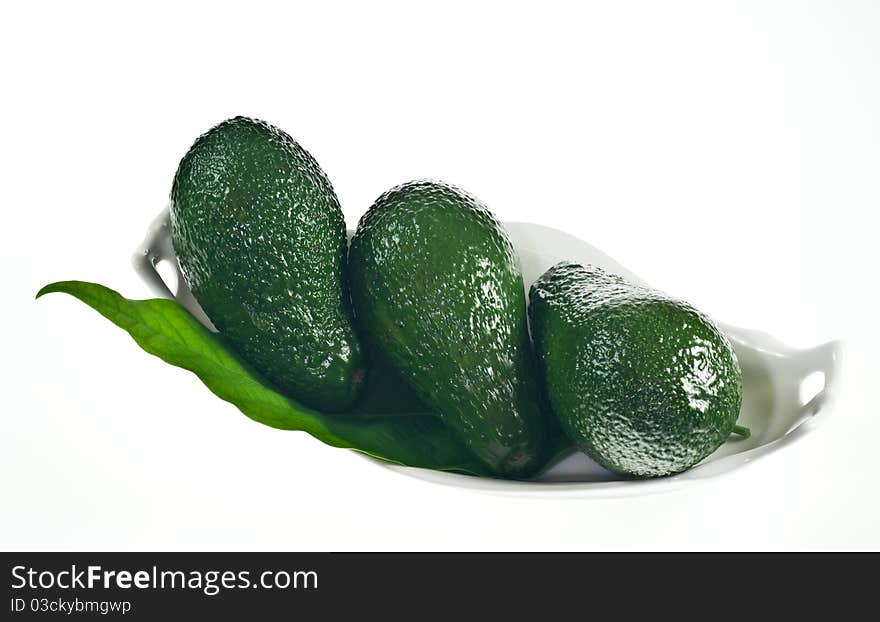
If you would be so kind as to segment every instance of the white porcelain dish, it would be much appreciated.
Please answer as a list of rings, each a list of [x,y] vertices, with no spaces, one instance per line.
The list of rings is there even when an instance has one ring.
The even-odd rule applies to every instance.
[[[572,454],[533,481],[523,482],[496,480],[374,462],[399,473],[436,483],[505,494],[568,496],[578,497],[623,496],[658,492],[708,480],[730,472],[770,452],[779,450],[814,430],[830,411],[839,389],[843,344],[837,340],[804,350],[791,349],[766,333],[720,324],[721,328],[732,342],[743,371],[743,401],[739,423],[752,429],[750,439],[740,439],[735,436],[697,466],[676,476],[647,480],[626,480],[604,469],[581,453]],[[637,283],[645,282],[598,249],[575,237],[555,229],[529,223],[505,223],[520,257],[526,288],[549,267],[562,260],[594,264]],[[144,241],[132,258],[138,273],[157,295],[176,299],[207,326],[213,328],[188,289],[180,273],[171,243],[168,213],[165,209],[152,224]],[[176,275],[176,283],[167,285],[156,266],[167,261]]]

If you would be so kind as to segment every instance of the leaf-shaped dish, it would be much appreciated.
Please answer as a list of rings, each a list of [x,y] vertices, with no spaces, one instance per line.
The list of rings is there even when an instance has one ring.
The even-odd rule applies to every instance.
[[[675,476],[648,480],[629,480],[607,471],[579,452],[569,454],[531,482],[507,481],[428,469],[401,466],[385,462],[377,463],[407,475],[438,483],[503,493],[583,496],[614,496],[655,492],[705,480],[729,472],[750,462],[755,458],[788,445],[810,431],[829,411],[838,391],[843,348],[841,341],[833,341],[805,350],[792,349],[766,333],[720,324],[721,328],[732,342],[743,371],[743,401],[739,423],[751,428],[751,436],[745,440],[734,436],[696,467]],[[598,249],[575,237],[553,228],[527,223],[505,223],[520,257],[526,288],[549,267],[564,259],[593,264],[636,283],[645,282]],[[172,247],[166,209],[152,224],[143,244],[134,255],[135,268],[157,295],[175,299],[206,327],[213,328],[187,288],[178,268]],[[167,285],[156,267],[162,262],[168,262],[176,276],[176,284]]]

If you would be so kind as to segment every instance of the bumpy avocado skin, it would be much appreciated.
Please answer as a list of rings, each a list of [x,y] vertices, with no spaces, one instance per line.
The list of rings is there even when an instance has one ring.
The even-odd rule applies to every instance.
[[[738,417],[741,403],[741,371],[730,343],[708,318],[686,303],[671,298],[658,291],[633,285],[598,268],[563,262],[551,268],[534,283],[530,291],[530,316],[532,333],[551,408],[574,443],[603,466],[618,473],[643,478],[669,475],[688,469],[718,448],[729,437]]]
[[[239,355],[286,394],[324,412],[347,409],[357,399],[365,373],[361,347],[353,329],[349,297],[343,280],[347,242],[344,218],[330,182],[310,154],[285,133],[261,121],[239,117],[221,123],[199,137],[179,164],[171,194],[171,219],[173,243],[185,279],[210,319]]]
[[[528,477],[540,466],[546,432],[542,398],[537,381],[535,360],[528,333],[524,287],[517,256],[504,229],[480,201],[453,186],[433,181],[415,181],[393,188],[378,199],[360,221],[349,252],[349,272],[356,319],[364,339],[370,349],[390,362],[412,387],[417,395],[455,429],[469,448],[501,477]]]

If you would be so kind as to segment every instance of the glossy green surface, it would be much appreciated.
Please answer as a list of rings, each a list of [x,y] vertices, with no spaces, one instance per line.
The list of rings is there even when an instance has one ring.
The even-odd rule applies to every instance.
[[[283,392],[317,409],[339,412],[350,407],[360,392],[365,374],[360,345],[352,327],[350,310],[343,278],[346,248],[345,222],[332,186],[314,159],[287,134],[263,122],[240,117],[221,123],[200,137],[180,162],[171,193],[171,219],[174,248],[185,278],[204,311],[235,351]]]
[[[738,418],[741,401],[741,372],[730,343],[708,318],[689,305],[656,291],[631,284],[596,267],[563,262],[548,270],[530,289],[531,328],[551,407],[571,440],[595,460],[612,471],[638,477],[653,477],[676,473],[693,466],[714,451],[728,438]]]
[[[366,342],[398,371],[419,397],[455,430],[473,452],[499,476],[526,477],[545,463],[545,421],[528,331],[524,289],[518,260],[505,231],[481,202],[458,189],[440,182],[418,181],[400,185],[381,196],[361,219],[350,249],[349,272],[356,319]]]

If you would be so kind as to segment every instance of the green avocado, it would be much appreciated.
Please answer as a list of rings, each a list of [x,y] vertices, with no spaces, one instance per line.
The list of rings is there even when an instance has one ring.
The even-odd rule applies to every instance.
[[[453,186],[433,181],[415,181],[398,186],[382,195],[361,219],[349,251],[349,273],[356,320],[369,350],[390,363],[423,401],[453,429],[475,455],[501,477],[527,477],[541,466],[546,434],[544,412],[528,330],[524,287],[518,259],[505,230],[481,202]]]
[[[530,291],[531,330],[552,411],[573,443],[603,466],[620,474],[644,478],[673,474],[692,467],[723,444],[733,430],[740,412],[742,374],[729,341],[707,317],[689,305],[651,289],[637,286],[595,267],[563,262],[551,268],[534,283]]]
[[[362,349],[354,331],[344,273],[347,242],[344,218],[331,184],[312,156],[287,134],[263,122],[239,116],[218,125],[199,137],[179,164],[171,194],[171,218],[173,245],[183,274],[196,299],[230,346],[251,366],[282,391],[305,404],[323,411],[341,411],[350,407],[361,391],[365,374]]]

